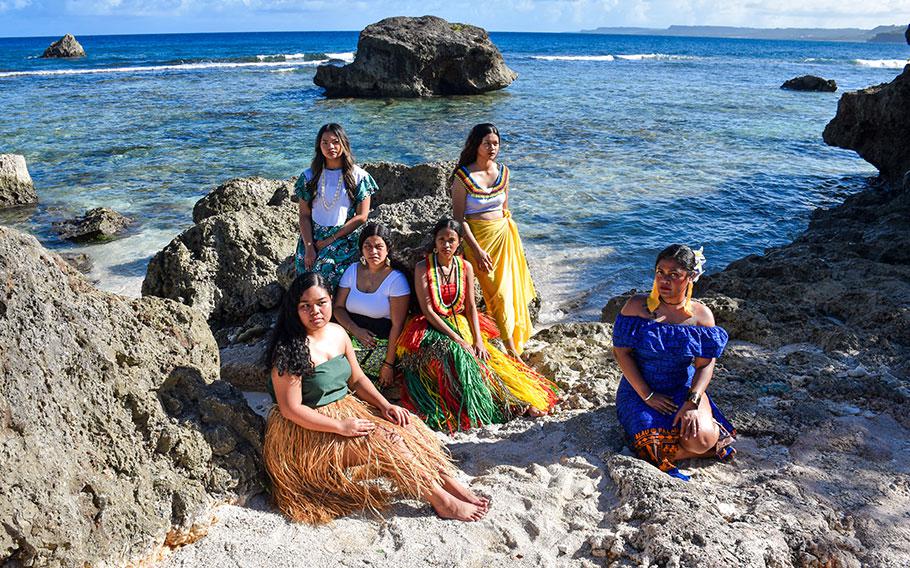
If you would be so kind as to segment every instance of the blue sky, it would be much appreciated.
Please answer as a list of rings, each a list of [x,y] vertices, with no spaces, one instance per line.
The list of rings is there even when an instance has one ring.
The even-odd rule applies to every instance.
[[[630,0],[493,0],[468,2],[456,0],[391,1],[325,0],[0,0],[0,37],[58,36],[68,32],[80,35],[99,34],[240,31],[358,30],[370,23],[392,15],[437,15],[452,21],[472,23],[493,31],[574,31],[601,26],[665,27],[674,24],[721,25],[766,27],[853,27],[872,28],[880,24],[910,24],[910,0]]]

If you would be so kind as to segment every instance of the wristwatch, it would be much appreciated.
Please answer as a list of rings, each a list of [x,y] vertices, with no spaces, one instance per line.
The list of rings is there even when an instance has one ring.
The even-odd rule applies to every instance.
[[[702,394],[695,390],[689,390],[687,394],[687,401],[693,404],[698,408]]]

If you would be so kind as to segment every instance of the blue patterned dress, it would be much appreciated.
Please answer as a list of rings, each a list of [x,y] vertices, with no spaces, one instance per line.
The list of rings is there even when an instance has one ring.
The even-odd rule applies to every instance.
[[[719,358],[728,342],[728,334],[723,328],[664,323],[640,317],[619,314],[614,322],[613,339],[615,347],[632,349],[632,355],[644,380],[654,392],[668,396],[680,407],[685,401],[695,373],[694,358]],[[679,426],[672,428],[674,414],[664,415],[646,404],[624,376],[619,383],[616,398],[617,415],[630,440],[630,444],[639,456],[668,472],[675,469],[672,459],[679,447]],[[709,397],[713,417],[727,433],[735,438],[735,430]]]

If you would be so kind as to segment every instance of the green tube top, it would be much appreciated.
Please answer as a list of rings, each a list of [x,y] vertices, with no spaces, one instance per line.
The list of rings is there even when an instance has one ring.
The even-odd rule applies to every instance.
[[[324,406],[344,398],[348,393],[348,382],[352,373],[351,365],[343,353],[320,364],[315,366],[314,375],[301,381],[302,397],[303,404],[312,408]],[[274,400],[274,390],[270,376],[268,387]]]

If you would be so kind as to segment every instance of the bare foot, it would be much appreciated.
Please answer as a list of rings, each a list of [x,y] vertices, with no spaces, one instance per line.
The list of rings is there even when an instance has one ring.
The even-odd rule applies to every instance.
[[[547,413],[538,409],[533,406],[528,406],[526,413],[529,416],[533,418],[538,418],[546,415]]]
[[[483,518],[487,511],[486,509],[474,504],[463,501],[449,494],[440,495],[438,499],[433,499],[431,503],[434,509],[439,516],[444,519],[450,519],[468,522],[478,521]]]
[[[489,499],[478,495],[449,475],[443,475],[443,487],[449,494],[462,501],[479,506],[485,510],[489,508]]]

